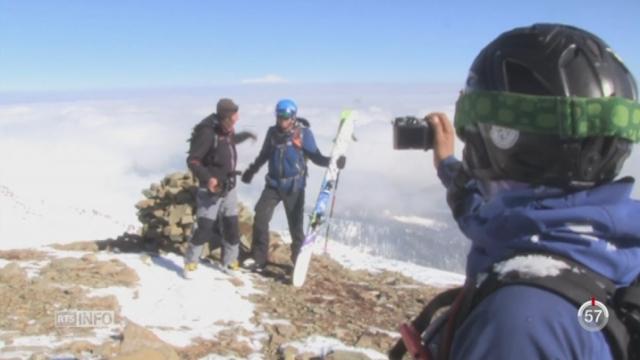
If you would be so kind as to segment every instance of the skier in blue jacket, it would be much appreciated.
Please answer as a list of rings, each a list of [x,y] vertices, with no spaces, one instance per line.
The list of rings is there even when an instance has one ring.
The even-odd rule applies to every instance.
[[[465,290],[480,286],[488,273],[515,270],[526,276],[554,276],[568,267],[567,263],[543,254],[553,254],[576,262],[609,279],[617,286],[628,286],[640,273],[640,203],[630,198],[634,181],[631,177],[614,180],[640,136],[640,108],[635,80],[622,62],[601,39],[581,29],[557,24],[537,24],[530,27],[511,30],[501,35],[483,49],[472,64],[465,88],[456,105],[454,127],[443,112],[428,114],[428,120],[434,131],[434,164],[447,193],[447,200],[460,229],[473,242],[467,261]],[[576,306],[555,293],[531,286],[515,285],[500,288],[482,300],[462,322],[443,346],[446,330],[428,348],[453,359],[613,359],[610,347],[601,331],[589,332],[579,325]],[[455,132],[465,144],[462,162],[453,157]],[[538,254],[517,257],[522,252]]]
[[[268,129],[262,148],[254,162],[244,171],[241,180],[248,185],[255,174],[268,161],[268,171],[265,178],[266,185],[255,207],[255,215],[253,228],[252,251],[253,261],[252,270],[262,272],[267,263],[269,239],[269,224],[276,206],[282,201],[284,205],[292,240],[291,247],[291,259],[294,264],[304,239],[303,219],[304,201],[307,172],[306,159],[310,159],[314,164],[324,167],[329,166],[330,158],[321,154],[317,146],[307,120],[297,117],[297,105],[291,99],[282,99],[276,105],[275,112],[277,124]],[[336,163],[341,170],[344,166],[346,159],[343,155]]]

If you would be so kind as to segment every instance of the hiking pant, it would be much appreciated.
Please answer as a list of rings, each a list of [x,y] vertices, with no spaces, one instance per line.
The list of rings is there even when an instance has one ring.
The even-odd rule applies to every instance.
[[[222,232],[222,263],[225,267],[230,264],[238,258],[240,238],[238,219],[237,193],[235,187],[223,196],[209,192],[207,189],[199,187],[196,194],[197,220],[195,227],[195,231],[189,241],[185,257],[185,263],[190,263],[197,262],[202,254],[203,248],[205,243],[213,244],[216,240],[218,229],[221,228]]]
[[[255,215],[253,227],[252,250],[253,259],[257,265],[261,266],[266,264],[268,255],[269,241],[269,223],[272,218],[275,207],[282,201],[284,205],[292,241],[291,246],[291,259],[294,264],[303,242],[304,238],[303,222],[304,218],[304,189],[290,192],[282,191],[267,186],[263,191],[255,207]]]

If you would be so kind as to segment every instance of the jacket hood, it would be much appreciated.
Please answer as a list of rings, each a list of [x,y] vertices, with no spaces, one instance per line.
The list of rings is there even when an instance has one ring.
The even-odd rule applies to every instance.
[[[542,187],[510,190],[498,193],[480,207],[477,212],[459,221],[461,230],[473,241],[467,264],[467,276],[473,277],[493,264],[518,251],[535,251],[552,253],[568,257],[581,263],[608,278],[618,285],[627,285],[640,274],[640,202],[630,198],[634,182],[632,177],[623,179],[578,192],[568,193],[556,188]]]

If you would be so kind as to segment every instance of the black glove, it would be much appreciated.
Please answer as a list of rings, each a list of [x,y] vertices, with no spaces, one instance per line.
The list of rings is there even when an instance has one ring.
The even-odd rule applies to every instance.
[[[343,155],[339,157],[336,162],[337,167],[341,170],[345,167],[346,163],[346,157]]]
[[[250,184],[255,173],[253,172],[248,169],[244,171],[241,178],[241,181],[246,184]]]

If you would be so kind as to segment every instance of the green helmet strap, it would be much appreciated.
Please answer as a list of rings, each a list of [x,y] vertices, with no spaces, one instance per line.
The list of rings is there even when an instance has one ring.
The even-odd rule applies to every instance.
[[[504,92],[482,91],[475,91],[460,95],[457,102],[454,123],[458,131],[467,126],[478,123],[486,123],[510,128],[522,131],[554,135],[562,137],[581,138],[596,136],[614,136],[624,138],[634,142],[640,142],[640,104],[629,99],[618,97],[596,98],[545,96],[538,96]]]

